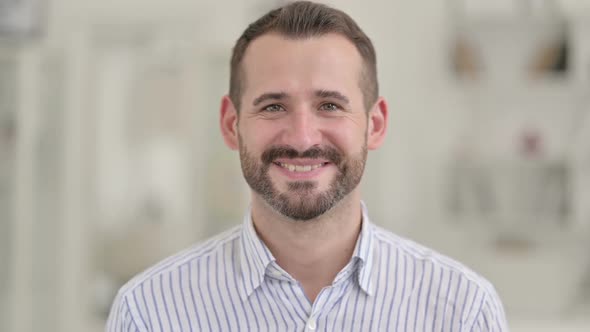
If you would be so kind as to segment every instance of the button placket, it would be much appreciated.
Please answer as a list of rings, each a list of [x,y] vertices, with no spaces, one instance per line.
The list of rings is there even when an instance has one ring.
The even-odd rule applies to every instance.
[[[315,331],[317,327],[317,324],[316,320],[313,316],[311,317],[310,317],[307,323],[307,329],[311,331]]]

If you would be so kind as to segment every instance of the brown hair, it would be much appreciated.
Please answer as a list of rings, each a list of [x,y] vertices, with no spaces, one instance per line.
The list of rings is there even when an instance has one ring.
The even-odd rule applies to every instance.
[[[329,33],[336,33],[345,37],[355,45],[361,56],[364,63],[360,84],[363,91],[365,108],[367,112],[378,97],[378,86],[376,68],[376,54],[371,41],[350,16],[339,10],[324,5],[306,1],[296,1],[279,8],[272,10],[254,22],[250,24],[237,41],[234,47],[231,60],[229,97],[239,112],[243,80],[243,72],[240,66],[246,50],[250,43],[255,39],[266,33],[276,32],[286,37],[295,39],[319,36]]]

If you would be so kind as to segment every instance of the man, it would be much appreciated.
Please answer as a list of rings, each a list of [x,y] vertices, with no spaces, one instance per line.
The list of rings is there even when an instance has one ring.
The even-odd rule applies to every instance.
[[[252,191],[251,206],[242,225],[164,261],[130,281],[118,294],[108,321],[107,331],[491,331],[507,331],[503,308],[493,288],[487,281],[458,263],[373,225],[362,202],[359,187],[368,152],[381,146],[386,133],[388,113],[386,101],[378,95],[375,52],[371,42],[350,17],[338,10],[308,2],[295,2],[270,12],[249,26],[237,42],[233,50],[229,95],[222,99],[220,125],[225,142],[231,149],[238,150],[244,176]]]

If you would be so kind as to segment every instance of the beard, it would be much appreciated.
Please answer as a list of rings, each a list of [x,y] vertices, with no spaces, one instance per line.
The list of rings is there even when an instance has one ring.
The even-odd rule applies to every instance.
[[[314,147],[302,152],[296,150],[288,146],[271,146],[261,154],[260,159],[249,153],[240,136],[239,145],[241,166],[245,180],[253,191],[260,195],[267,204],[276,211],[292,220],[305,221],[319,217],[328,211],[357,187],[362,177],[367,157],[367,147],[365,142],[359,154],[347,157],[337,149],[330,147]],[[314,192],[318,186],[317,181],[292,181],[287,183],[287,191],[283,192],[279,191],[272,181],[269,175],[269,168],[277,158],[323,158],[337,167],[337,173],[327,189],[322,192]]]

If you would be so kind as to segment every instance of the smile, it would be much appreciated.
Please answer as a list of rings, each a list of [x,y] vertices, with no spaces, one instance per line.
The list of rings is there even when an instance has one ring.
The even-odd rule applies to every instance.
[[[279,166],[292,172],[297,172],[301,173],[305,172],[309,172],[319,168],[323,166],[328,163],[321,163],[313,165],[296,165],[285,163],[279,162],[275,163],[275,164]]]

